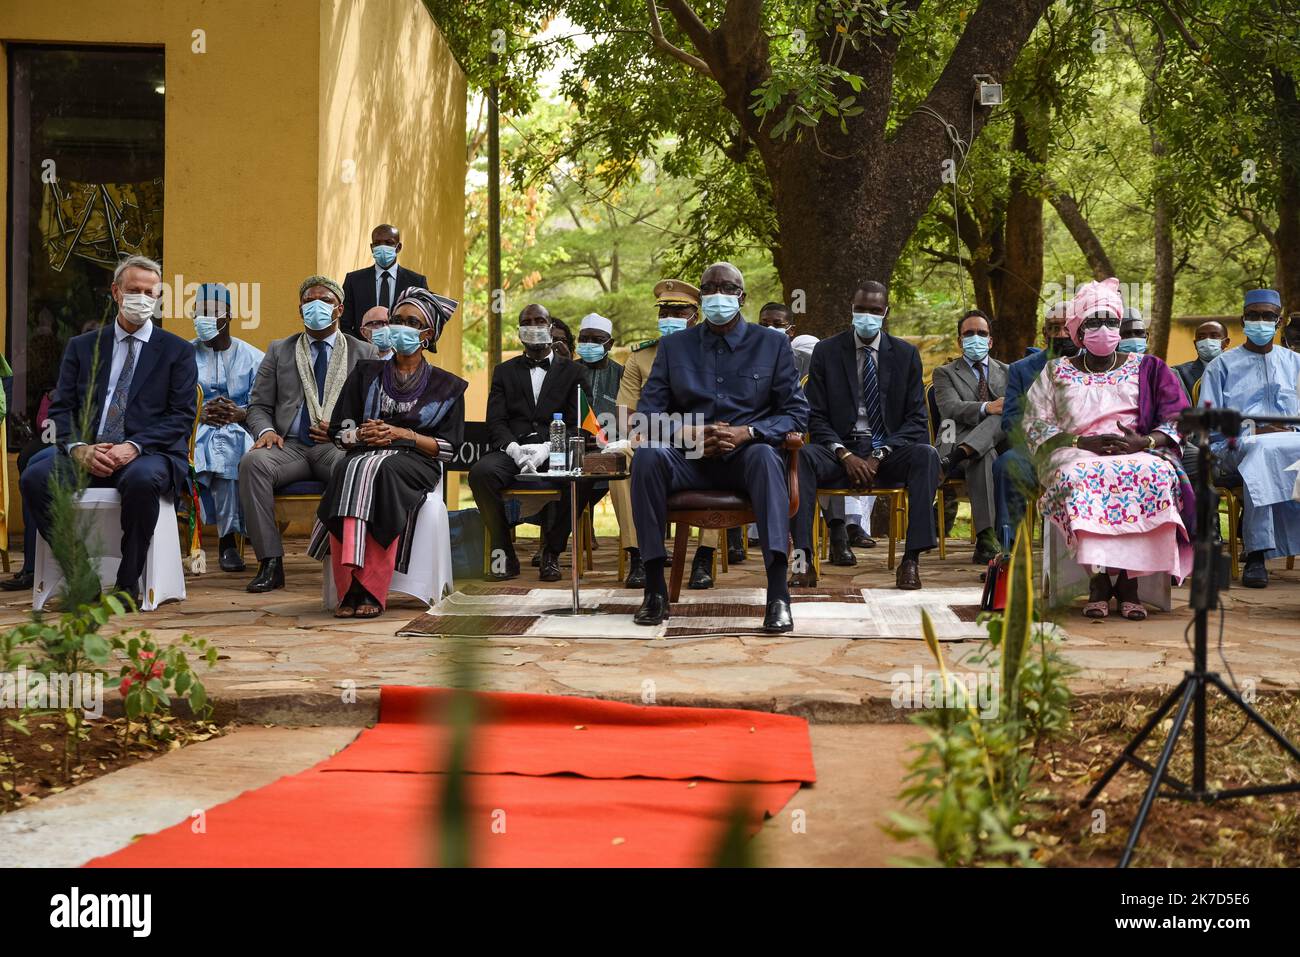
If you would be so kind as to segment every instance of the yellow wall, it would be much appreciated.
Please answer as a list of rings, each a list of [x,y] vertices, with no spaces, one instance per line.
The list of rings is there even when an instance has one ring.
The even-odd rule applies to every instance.
[[[398,262],[426,276],[431,290],[459,300],[462,295],[465,146],[465,79],[440,32],[420,0],[320,0],[319,122],[318,191],[319,215],[318,260],[324,272],[341,280],[347,272],[373,264],[368,247],[372,227],[386,221],[401,229],[403,248]],[[459,374],[463,366],[459,312],[440,339],[437,364]]]
[[[19,0],[0,4],[0,40],[60,43],[145,44],[165,47],[166,118],[164,268],[166,280],[260,283],[260,325],[235,333],[260,346],[300,325],[296,310],[298,283],[315,269],[318,52],[315,0],[223,0],[219,4],[194,0]],[[205,31],[206,53],[192,52],[196,28]],[[7,197],[0,193],[0,222],[8,220]],[[0,174],[7,182],[7,151],[0,158]],[[169,324],[180,335],[191,331],[184,322]],[[7,66],[0,62],[0,85],[6,84]],[[7,104],[7,91],[0,89],[0,110]],[[0,302],[7,302],[6,290],[0,285]]]

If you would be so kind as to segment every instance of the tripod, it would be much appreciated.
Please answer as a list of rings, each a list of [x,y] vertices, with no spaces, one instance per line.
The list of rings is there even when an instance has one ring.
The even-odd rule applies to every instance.
[[[1208,618],[1210,610],[1218,605],[1220,587],[1226,588],[1229,577],[1227,560],[1212,529],[1218,521],[1217,497],[1210,482],[1211,459],[1209,433],[1217,431],[1234,443],[1241,430],[1242,415],[1232,409],[1190,408],[1180,418],[1180,430],[1187,435],[1194,435],[1201,454],[1196,483],[1197,523],[1190,603],[1194,611],[1193,665],[1083,799],[1080,805],[1087,807],[1127,762],[1152,777],[1142,800],[1118,867],[1127,867],[1156,796],[1205,803],[1238,797],[1300,792],[1300,782],[1208,791],[1206,784],[1206,691],[1210,685],[1215,687],[1294,759],[1300,763],[1300,750],[1216,674],[1207,670]],[[1192,780],[1190,785],[1166,773],[1176,744],[1191,712],[1192,720]],[[1174,706],[1178,707],[1170,730],[1155,766],[1136,756],[1137,750]],[[1257,417],[1251,419],[1255,424],[1300,425],[1300,417]],[[1162,783],[1173,790],[1161,790]]]

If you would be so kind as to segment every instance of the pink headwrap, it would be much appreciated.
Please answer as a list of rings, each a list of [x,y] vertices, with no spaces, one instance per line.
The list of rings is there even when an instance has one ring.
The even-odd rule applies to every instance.
[[[1101,281],[1088,282],[1077,289],[1072,304],[1072,310],[1066,321],[1067,332],[1071,339],[1078,342],[1077,334],[1085,319],[1098,313],[1109,313],[1116,318],[1122,318],[1124,309],[1119,280],[1113,276]]]

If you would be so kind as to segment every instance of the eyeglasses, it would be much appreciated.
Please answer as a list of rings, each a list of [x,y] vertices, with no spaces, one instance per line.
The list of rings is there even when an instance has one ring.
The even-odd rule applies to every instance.
[[[1243,314],[1245,320],[1265,321],[1276,322],[1281,316],[1281,312],[1257,311],[1248,311]]]
[[[1114,329],[1118,329],[1121,324],[1120,318],[1109,316],[1095,316],[1084,320],[1082,327],[1089,330],[1099,329],[1103,327]]]
[[[700,287],[700,294],[711,294],[720,293],[728,295],[738,295],[744,291],[743,286],[730,282],[703,282]]]
[[[426,326],[423,320],[412,317],[399,316],[391,316],[386,323],[388,325],[400,325],[423,330]]]

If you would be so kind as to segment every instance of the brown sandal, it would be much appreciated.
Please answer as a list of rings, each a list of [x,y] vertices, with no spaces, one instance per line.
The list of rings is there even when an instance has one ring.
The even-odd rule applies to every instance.
[[[365,599],[359,603],[354,610],[354,617],[358,619],[372,619],[381,616],[383,612],[383,608],[371,599]]]

